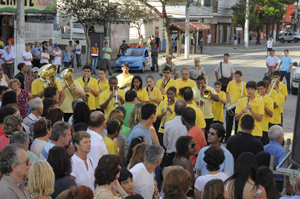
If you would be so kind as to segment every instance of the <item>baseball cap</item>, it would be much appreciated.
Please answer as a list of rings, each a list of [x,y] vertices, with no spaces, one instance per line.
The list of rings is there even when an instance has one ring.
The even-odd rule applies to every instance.
[[[33,69],[32,67],[32,73],[37,72],[38,72],[39,68],[38,67],[34,67]]]
[[[269,66],[269,68],[275,68],[275,66]]]
[[[200,62],[200,58],[195,58],[194,61],[196,62]]]
[[[167,58],[171,58],[172,59],[173,58],[171,54],[170,54],[165,57]]]

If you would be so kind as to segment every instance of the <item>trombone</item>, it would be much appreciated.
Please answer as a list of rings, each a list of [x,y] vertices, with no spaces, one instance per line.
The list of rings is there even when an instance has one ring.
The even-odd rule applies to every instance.
[[[113,93],[115,93],[115,98],[113,99],[115,99],[114,104],[115,109],[116,108],[120,106],[120,103],[118,101],[117,94],[117,90],[116,88],[116,92],[114,92],[114,86],[113,88]]]
[[[269,97],[277,81],[277,78],[273,78],[270,85],[268,89],[270,91],[267,92]]]

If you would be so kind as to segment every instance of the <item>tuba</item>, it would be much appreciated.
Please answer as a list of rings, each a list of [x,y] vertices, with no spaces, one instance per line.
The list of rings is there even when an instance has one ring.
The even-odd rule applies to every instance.
[[[57,66],[53,64],[47,64],[45,65],[39,69],[38,73],[40,77],[45,78],[48,80],[43,86],[45,88],[51,86],[55,86],[55,80],[56,82],[55,74],[57,70]]]
[[[90,95],[87,91],[86,88],[87,90],[88,78],[86,74],[84,77],[85,83],[84,88],[85,96],[84,100],[87,104],[88,102],[88,98],[89,100]]]
[[[74,90],[76,87],[76,86],[74,82],[73,76],[72,75],[74,71],[72,68],[67,68],[69,69],[62,70],[64,71],[60,74],[61,78],[64,78],[64,81],[71,94],[74,99],[74,100],[80,98],[80,96],[74,92]]]

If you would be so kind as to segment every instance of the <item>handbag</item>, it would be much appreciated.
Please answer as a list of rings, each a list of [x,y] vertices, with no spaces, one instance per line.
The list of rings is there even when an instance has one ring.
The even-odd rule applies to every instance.
[[[218,80],[221,82],[222,82],[222,87],[225,86],[227,87],[228,83],[232,80],[231,77],[227,78],[228,77],[223,77],[222,70],[222,62],[220,62],[221,77],[222,78]]]

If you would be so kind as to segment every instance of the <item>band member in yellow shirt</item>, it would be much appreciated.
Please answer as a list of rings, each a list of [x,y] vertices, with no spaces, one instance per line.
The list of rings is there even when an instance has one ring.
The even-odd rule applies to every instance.
[[[101,110],[103,110],[106,119],[108,118],[112,110],[114,110],[116,107],[117,106],[119,106],[125,103],[125,91],[118,89],[118,80],[116,77],[112,76],[109,80],[109,84],[110,88],[102,92],[100,96],[100,102],[99,100]],[[116,103],[120,103],[117,105],[116,104]]]
[[[236,71],[235,74],[235,80],[230,81],[227,87],[226,92],[227,108],[231,106],[235,103],[236,104],[239,98],[240,99],[242,97],[247,96],[247,94],[246,83],[242,81],[242,72],[240,71]],[[228,139],[231,135],[233,125],[233,121],[235,121],[235,134],[237,133],[238,127],[238,121],[234,120],[235,112],[235,108],[233,108],[231,112],[226,111],[226,132],[225,141],[226,143]]]
[[[179,94],[176,98],[176,101],[179,100],[183,99],[182,93],[182,89],[185,87],[189,87],[193,88],[197,86],[196,85],[195,82],[188,77],[189,73],[189,70],[187,68],[183,68],[181,71],[181,76],[183,77],[176,80],[179,88]]]
[[[179,91],[177,82],[171,78],[172,74],[171,69],[169,66],[165,66],[165,68],[163,70],[164,78],[157,81],[155,87],[159,89],[161,89],[160,90],[162,94],[164,99],[168,98],[167,97],[167,92],[168,88],[172,87],[176,88],[176,96],[177,96]]]
[[[265,145],[269,143],[268,130],[269,132],[269,125],[273,120],[274,104],[273,99],[266,94],[267,88],[265,82],[261,81],[260,80],[257,84],[257,88],[259,95],[258,97],[262,99],[264,103],[264,113],[262,121],[260,122],[260,126],[262,129],[263,133],[262,140],[261,140],[263,145]]]
[[[85,65],[83,68],[83,77],[76,79],[80,84],[83,89],[84,89],[85,93],[89,94],[89,97],[85,97],[85,100],[88,100],[87,103],[91,111],[96,110],[95,97],[97,97],[99,94],[99,89],[97,84],[97,80],[91,77],[90,76],[92,71],[92,67],[89,65]]]
[[[107,135],[103,140],[106,146],[107,150],[109,154],[119,156],[119,154],[117,146],[115,142],[114,143],[114,138],[118,137],[119,133],[120,135],[122,124],[123,126],[123,121],[120,121],[116,119],[109,121],[106,128],[107,128]]]
[[[100,102],[100,95],[101,93],[109,88],[109,84],[107,79],[106,78],[107,73],[106,68],[102,68],[102,66],[99,70],[98,74],[99,78],[98,83],[99,94],[96,98],[95,101],[96,105],[96,109],[98,110],[102,110],[100,108],[99,100]]]
[[[131,83],[134,76],[129,73],[130,65],[126,62],[124,63],[123,63],[121,68],[123,72],[117,76],[118,82],[118,87],[123,90],[129,90],[129,87]]]
[[[223,108],[226,103],[226,96],[225,92],[221,91],[222,85],[223,84],[219,81],[216,81],[214,84],[214,88],[217,93],[219,97],[219,101],[217,102],[214,101],[212,107],[214,117],[213,122],[215,123],[219,123],[223,125],[224,121],[224,117]]]
[[[274,89],[274,87],[271,91],[272,84],[271,86],[271,78],[268,76],[267,76],[263,78],[264,83],[265,82],[267,89],[267,90],[266,94],[270,96],[273,100],[274,104],[274,108],[275,107],[278,101],[278,98],[277,93]],[[272,83],[273,85],[273,82]],[[276,85],[276,82],[275,83]]]
[[[283,106],[285,101],[285,96],[279,92],[278,88],[278,84],[276,83],[274,86],[273,90],[275,90],[278,99],[274,109],[273,116],[273,121],[272,121],[270,126],[277,125],[275,124],[282,126],[283,126],[282,113]]]
[[[152,75],[148,75],[146,78],[146,82],[147,86],[143,89],[148,93],[149,101],[151,103],[157,106],[157,108],[159,104],[163,101],[163,97],[160,90],[154,86],[154,80],[155,80],[153,76]]]
[[[174,111],[175,102],[176,88],[172,87],[169,87],[167,91],[167,99],[161,102],[157,110],[157,118],[161,120],[161,121],[157,135],[161,146],[163,146],[163,136],[164,130],[162,127],[165,123],[166,122],[170,120],[170,118]]]
[[[239,120],[239,124],[241,122],[241,118],[246,114],[249,114],[253,116],[255,121],[255,126],[253,132],[252,130],[252,135],[261,142],[262,134],[263,136],[262,130],[260,126],[260,122],[262,121],[264,113],[264,104],[263,100],[255,96],[255,92],[257,88],[257,84],[253,81],[249,81],[246,85],[247,93],[248,93],[248,97],[244,97],[238,100],[237,105],[235,111],[235,120]],[[240,124],[238,130],[239,132],[241,129]]]
[[[131,86],[130,90],[134,90],[137,94],[137,98],[138,102],[140,102],[144,103],[144,104],[149,102],[148,92],[147,94],[146,90],[142,89],[142,78],[139,76],[134,76],[132,80]]]
[[[287,90],[287,86],[280,81],[281,74],[280,71],[274,71],[273,75],[273,79],[277,78],[275,79],[277,79],[276,84],[277,82],[279,89],[278,87],[279,92],[285,96],[285,101],[287,98],[288,94]]]

